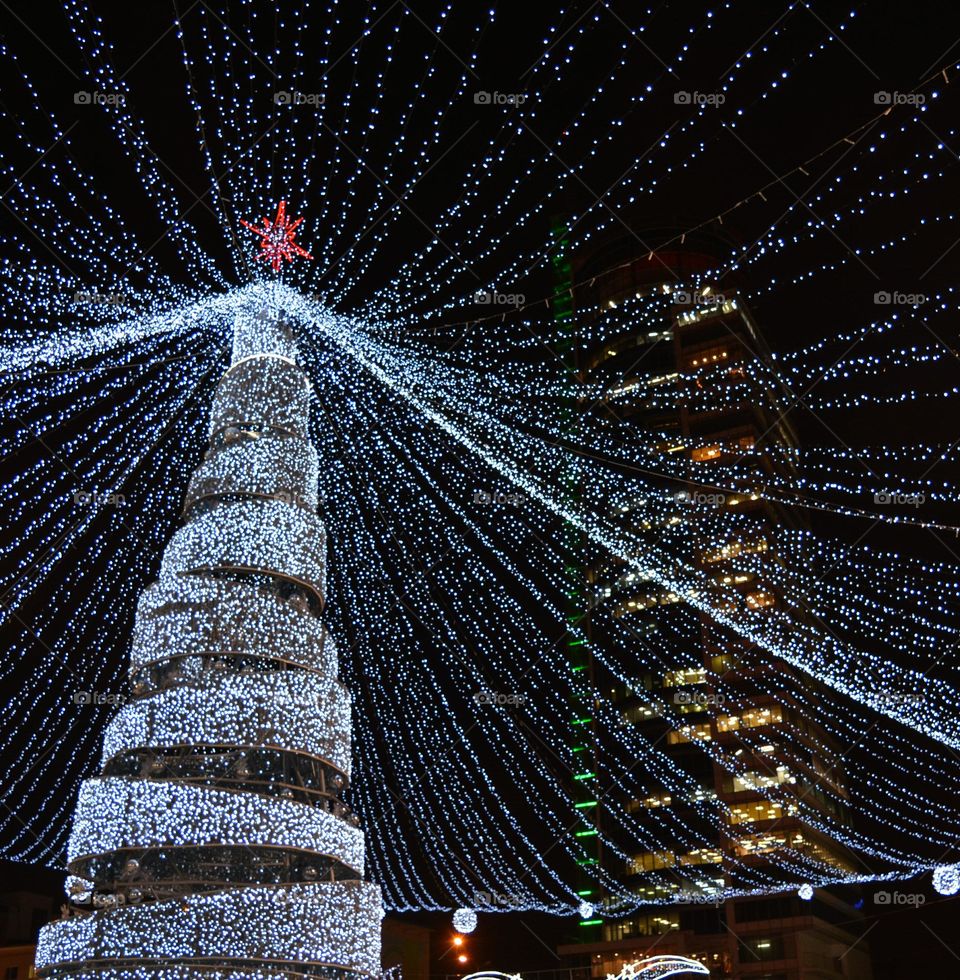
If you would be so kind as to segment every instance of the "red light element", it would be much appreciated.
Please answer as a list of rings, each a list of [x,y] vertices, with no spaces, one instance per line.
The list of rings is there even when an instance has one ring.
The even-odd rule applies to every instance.
[[[462,954],[458,956],[458,962],[462,963],[466,963],[468,959],[466,955]]]
[[[261,237],[260,251],[255,258],[269,262],[275,272],[280,270],[282,259],[292,262],[294,256],[298,255],[310,259],[314,258],[294,241],[296,230],[302,221],[301,217],[292,222],[286,217],[286,201],[280,201],[276,217],[272,223],[267,218],[263,218],[263,228],[259,227],[241,219],[241,224]]]
[[[453,945],[458,947],[462,945],[464,940],[462,936],[456,936],[453,940]]]

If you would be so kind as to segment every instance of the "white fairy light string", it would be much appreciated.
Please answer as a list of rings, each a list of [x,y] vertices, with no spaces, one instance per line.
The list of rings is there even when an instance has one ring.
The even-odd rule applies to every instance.
[[[854,450],[820,446],[797,454],[802,474],[753,486],[749,464],[779,449],[746,449],[719,479],[685,453],[666,458],[649,431],[630,443],[586,420],[578,436],[565,429],[572,381],[539,345],[566,329],[539,303],[506,316],[506,328],[469,336],[449,354],[409,330],[462,318],[477,289],[507,292],[556,242],[547,234],[526,235],[579,179],[597,183],[605,150],[642,118],[631,113],[670,93],[668,74],[641,74],[627,105],[612,94],[640,66],[623,38],[562,126],[538,142],[526,130],[548,127],[555,94],[581,69],[592,34],[604,30],[601,10],[538,55],[528,84],[529,101],[497,115],[478,152],[464,153],[463,181],[428,210],[428,174],[461,135],[452,110],[479,90],[487,20],[446,4],[426,31],[404,10],[375,5],[354,17],[344,5],[277,10],[276,40],[265,48],[253,20],[232,20],[225,4],[175,23],[189,82],[187,99],[233,271],[222,271],[183,214],[178,190],[152,157],[133,96],[114,65],[105,27],[79,2],[67,3],[71,32],[90,64],[89,87],[130,97],[102,110],[115,143],[131,162],[154,212],[168,225],[180,266],[173,271],[145,253],[149,242],[74,160],[68,132],[53,120],[41,138],[16,117],[6,119],[3,172],[12,176],[61,140],[9,195],[25,230],[0,269],[0,370],[19,384],[4,395],[6,415],[17,423],[4,449],[19,450],[38,438],[56,446],[63,465],[29,457],[0,490],[21,540],[2,547],[9,671],[18,680],[10,713],[25,721],[24,741],[9,746],[7,801],[34,815],[27,828],[3,816],[5,854],[22,860],[56,861],[80,781],[99,755],[117,765],[145,743],[235,746],[243,735],[245,706],[259,712],[265,749],[318,756],[355,780],[348,794],[367,821],[367,860],[393,909],[498,906],[478,894],[515,895],[517,906],[575,914],[575,851],[565,836],[546,863],[536,828],[559,837],[577,815],[563,767],[573,770],[566,702],[556,694],[580,683],[553,645],[558,628],[585,639],[565,615],[557,518],[571,519],[595,553],[624,562],[623,574],[597,599],[623,600],[624,617],[598,613],[611,642],[592,651],[598,663],[625,685],[638,667],[664,673],[693,643],[700,612],[730,639],[738,635],[761,646],[743,655],[753,665],[767,649],[831,687],[843,710],[834,717],[802,684],[791,690],[800,714],[845,744],[876,724],[867,741],[876,762],[852,757],[846,765],[855,830],[839,819],[848,793],[829,783],[808,787],[825,810],[800,806],[806,824],[877,860],[881,875],[948,867],[954,803],[910,782],[911,770],[956,795],[957,781],[937,742],[955,745],[954,687],[923,652],[947,650],[954,634],[957,570],[812,534],[778,528],[762,550],[740,555],[741,573],[778,579],[784,602],[808,606],[826,625],[796,629],[788,612],[730,614],[711,606],[708,590],[728,584],[688,566],[694,545],[746,544],[756,528],[729,503],[692,512],[661,481],[699,481],[728,497],[943,530],[955,481],[914,475],[908,446],[871,450],[875,474],[858,469]],[[748,370],[738,390],[717,388],[714,367],[685,371],[671,388],[650,385],[649,405],[671,406],[682,383],[705,407],[753,397],[771,380],[801,388],[826,371],[817,411],[953,397],[955,389],[927,385],[923,371],[949,357],[919,326],[938,331],[957,306],[949,286],[909,315],[868,310],[858,319],[825,325],[827,337],[801,350],[778,352],[769,369]],[[728,830],[729,808],[697,798],[698,787],[605,698],[594,721],[610,757],[596,767],[606,850],[623,862],[670,845],[687,858]],[[932,122],[949,142],[951,93],[939,80],[924,111],[896,111],[810,200],[845,227],[887,215],[889,201],[917,203],[917,224],[885,231],[858,254],[889,253],[953,217],[923,194],[949,195],[949,150],[914,139]],[[725,132],[778,105],[800,72],[783,59],[797,38],[791,16],[750,56],[739,56],[721,86],[726,108],[695,107],[630,170],[605,203],[567,217],[571,249],[589,250],[632,201],[674,188]],[[716,256],[716,266],[673,290],[690,290],[732,268],[747,270],[759,285],[742,299],[789,287],[815,293],[854,260],[849,255],[802,258],[802,245],[824,238],[824,225],[792,212],[782,224],[764,218],[757,248]],[[314,268],[287,270],[288,284],[233,286],[251,275],[236,218],[263,213],[279,189],[301,188],[295,213],[310,211]],[[641,328],[672,340],[673,299],[647,293],[622,302],[595,321],[589,308],[576,342],[582,351]],[[774,869],[739,867],[743,894],[870,878],[785,844]],[[230,416],[245,400],[228,384],[215,404],[212,436],[222,440],[202,463],[204,421],[239,316],[233,360],[266,353],[239,388],[259,376],[262,418]],[[719,41],[733,6],[689,14],[685,29],[663,52],[677,70]],[[246,346],[260,313],[283,308],[302,340],[312,396],[290,361],[293,340],[270,331],[268,351]],[[68,692],[120,695],[131,613],[142,590],[130,659],[131,680],[146,687],[110,719]],[[574,513],[552,484],[569,458],[554,443],[573,449],[595,496],[588,513]],[[663,806],[655,823],[623,801],[664,789],[692,801],[699,823]],[[695,744],[730,776],[747,786],[762,776],[715,744]],[[687,606],[638,647],[631,624],[656,606]],[[335,679],[339,638],[345,678],[356,696],[357,743],[352,761],[343,733],[350,707]],[[837,39],[811,26],[795,60],[820,68]],[[627,377],[573,390],[627,405],[638,390]],[[684,892],[671,869],[651,873],[647,901],[676,901]],[[429,237],[402,240],[407,196],[449,248]],[[874,507],[873,494],[929,496],[914,517]],[[733,895],[709,864],[683,866],[710,896]],[[800,779],[802,746],[784,742],[775,779]],[[318,504],[337,542],[330,580],[320,547]],[[530,788],[523,807],[511,797],[491,758]],[[423,64],[399,80],[401,47],[422,45]],[[666,703],[657,708],[676,734],[697,718]],[[346,84],[330,71],[356,26],[363,43],[348,49]],[[317,95],[316,113],[300,114],[275,93]],[[250,150],[263,122],[277,125],[270,155]],[[119,788],[100,802],[105,828],[126,799]],[[624,890],[609,868],[587,869],[612,896]],[[277,818],[283,842],[321,832]],[[766,734],[752,728],[737,732],[740,746],[762,752]],[[245,656],[250,675],[214,673],[229,656]],[[27,228],[70,264],[31,253]],[[716,675],[732,716],[751,708]],[[153,689],[166,662],[177,662],[176,686]],[[178,792],[166,785],[135,803],[148,808]],[[224,575],[185,581],[175,575],[202,565]],[[792,799],[773,782],[757,790],[772,804]],[[882,372],[898,371],[894,393],[871,387]],[[32,81],[14,61],[21,88],[40,102]],[[564,11],[552,12],[545,39],[556,38]],[[462,60],[451,73],[439,67],[454,47]],[[184,530],[174,529],[185,500],[193,518]],[[841,344],[870,340],[875,346],[845,354]],[[320,714],[297,717],[303,694]],[[760,207],[762,191],[729,206]],[[298,590],[276,602],[277,579]],[[315,613],[329,602],[329,633]]]
[[[310,573],[315,576],[319,576],[321,572],[317,571],[313,573]],[[469,496],[469,490],[465,490],[464,496]],[[291,305],[294,301],[294,299],[292,296],[290,299]],[[257,444],[252,444],[255,445]]]

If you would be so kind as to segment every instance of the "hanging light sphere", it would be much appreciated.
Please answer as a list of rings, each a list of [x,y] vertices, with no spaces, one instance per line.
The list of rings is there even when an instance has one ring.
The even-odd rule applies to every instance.
[[[590,919],[595,914],[595,906],[591,903],[583,900],[578,907],[578,913],[581,919],[586,920]]]
[[[957,894],[960,889],[960,865],[955,864],[939,867],[933,870],[932,883],[935,890],[939,895],[950,896]]]
[[[455,911],[453,918],[453,926],[456,931],[462,934],[467,934],[473,932],[477,924],[477,914],[471,909],[462,908]]]
[[[806,883],[801,885],[797,893],[800,899],[807,901],[811,900],[813,898],[814,892],[812,885]]]

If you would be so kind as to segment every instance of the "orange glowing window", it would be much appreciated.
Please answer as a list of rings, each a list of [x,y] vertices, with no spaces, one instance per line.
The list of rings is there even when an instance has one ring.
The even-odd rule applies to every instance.
[[[707,461],[719,458],[722,452],[720,445],[714,443],[714,445],[699,447],[691,450],[691,459],[696,462]]]

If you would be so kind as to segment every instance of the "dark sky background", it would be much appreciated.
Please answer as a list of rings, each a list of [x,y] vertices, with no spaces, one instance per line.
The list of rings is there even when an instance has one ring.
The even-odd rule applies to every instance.
[[[709,149],[659,194],[643,197],[620,216],[638,236],[655,244],[663,229],[697,226],[852,132],[876,114],[873,92],[910,90],[960,53],[960,10],[939,2],[873,2],[851,5],[820,2],[810,5],[741,3],[678,73],[674,89],[714,93],[725,69],[752,46],[770,45],[775,61],[791,74],[784,98],[751,106],[737,139],[709,121],[701,128]],[[958,283],[960,225],[947,223],[905,247],[805,285],[766,293],[751,307],[773,350],[787,351],[859,324],[874,314],[871,297],[876,291],[929,292]],[[112,204],[151,241],[164,231],[100,116],[72,103],[82,66],[59,2],[38,0],[0,13],[2,37],[39,85],[42,107],[27,106],[0,90],[2,108],[25,119],[47,107],[57,112],[62,124],[77,123],[69,135],[76,154],[94,173]],[[169,28],[173,7],[168,3],[96,3],[120,66],[130,66],[127,78],[151,143],[179,185],[202,197],[209,190],[186,101],[179,44]],[[659,52],[672,51],[693,12],[709,5],[656,3],[650,29],[633,39],[648,59],[649,71],[626,77],[608,98],[622,101],[624,138],[606,144],[562,202],[567,213],[579,213],[687,110],[663,95],[633,111],[627,101],[634,87],[658,72]],[[960,932],[960,905],[935,898],[928,888],[928,903],[919,910],[886,912],[869,935],[879,977],[957,975],[958,957],[935,934],[951,943]],[[895,408],[791,414],[804,443],[820,445],[952,441],[960,436],[951,402],[918,402]],[[560,24],[563,30],[599,14],[603,22],[581,43],[578,71],[553,92],[538,135],[547,141],[562,130],[609,64],[611,52],[642,20],[635,3],[574,3]],[[775,267],[783,278],[819,261],[834,261],[900,233],[920,214],[943,211],[956,200],[960,165],[954,158],[952,174],[843,232],[843,239],[821,233]],[[484,39],[477,67],[478,88],[523,92],[527,68],[543,49],[544,28],[555,12],[503,5]],[[547,949],[565,938],[570,926],[541,915],[510,915],[501,922],[486,916],[468,944],[473,968],[532,969],[559,965]],[[842,146],[825,155],[807,176],[797,173],[766,191],[767,204],[751,203],[708,230],[734,243],[748,244],[814,184],[844,153]],[[419,209],[456,198],[467,162],[480,151],[497,122],[469,104],[453,107],[452,132],[474,128],[431,174],[413,200]],[[816,528],[845,537],[938,560],[955,561],[958,541],[921,531],[818,517]],[[393,270],[429,233],[411,216],[400,225],[380,259],[342,302],[346,310],[390,279]],[[940,140],[960,152],[960,141],[946,130],[958,120],[960,73],[953,88],[940,86],[950,111],[931,112],[930,149]],[[190,211],[204,244],[231,276],[225,235],[205,206]],[[906,383],[934,388],[957,375],[955,358],[927,372],[881,379],[878,390],[897,391]],[[4,883],[59,892],[57,874],[4,865]],[[814,62],[805,54],[854,8],[855,25]],[[601,133],[586,123],[568,146],[570,165],[584,156]],[[531,296],[548,295],[551,284],[545,271],[510,286]],[[398,66],[413,72],[424,47],[408,42],[397,51]],[[172,275],[180,266],[171,246],[162,242],[155,254]],[[382,132],[371,137],[385,153],[393,136],[388,108]],[[435,21],[437,5],[412,2],[409,8],[428,22]],[[941,320],[947,344],[959,344],[957,318]],[[452,17],[473,20],[485,4],[460,5]],[[503,194],[521,175],[504,169],[495,183]],[[424,916],[442,938],[449,932],[445,916]],[[853,177],[842,201],[872,188]],[[543,240],[545,227],[534,223],[524,231],[530,243]],[[17,225],[5,210],[0,213],[0,230],[16,235]],[[748,266],[735,281],[749,293],[755,273]],[[334,78],[345,86],[351,69],[346,60]],[[954,522],[958,515],[941,506],[936,518]],[[264,45],[277,24],[264,17]],[[459,70],[454,52],[439,52],[449,56],[448,72]],[[756,77],[764,75],[770,62],[757,58]],[[493,957],[510,943],[510,963]],[[447,954],[436,969],[455,971]],[[179,0],[185,23],[194,8]],[[958,477],[945,466],[933,475]],[[919,327],[917,343],[931,340]],[[308,216],[311,201],[297,202]],[[536,199],[534,187],[520,199]]]

